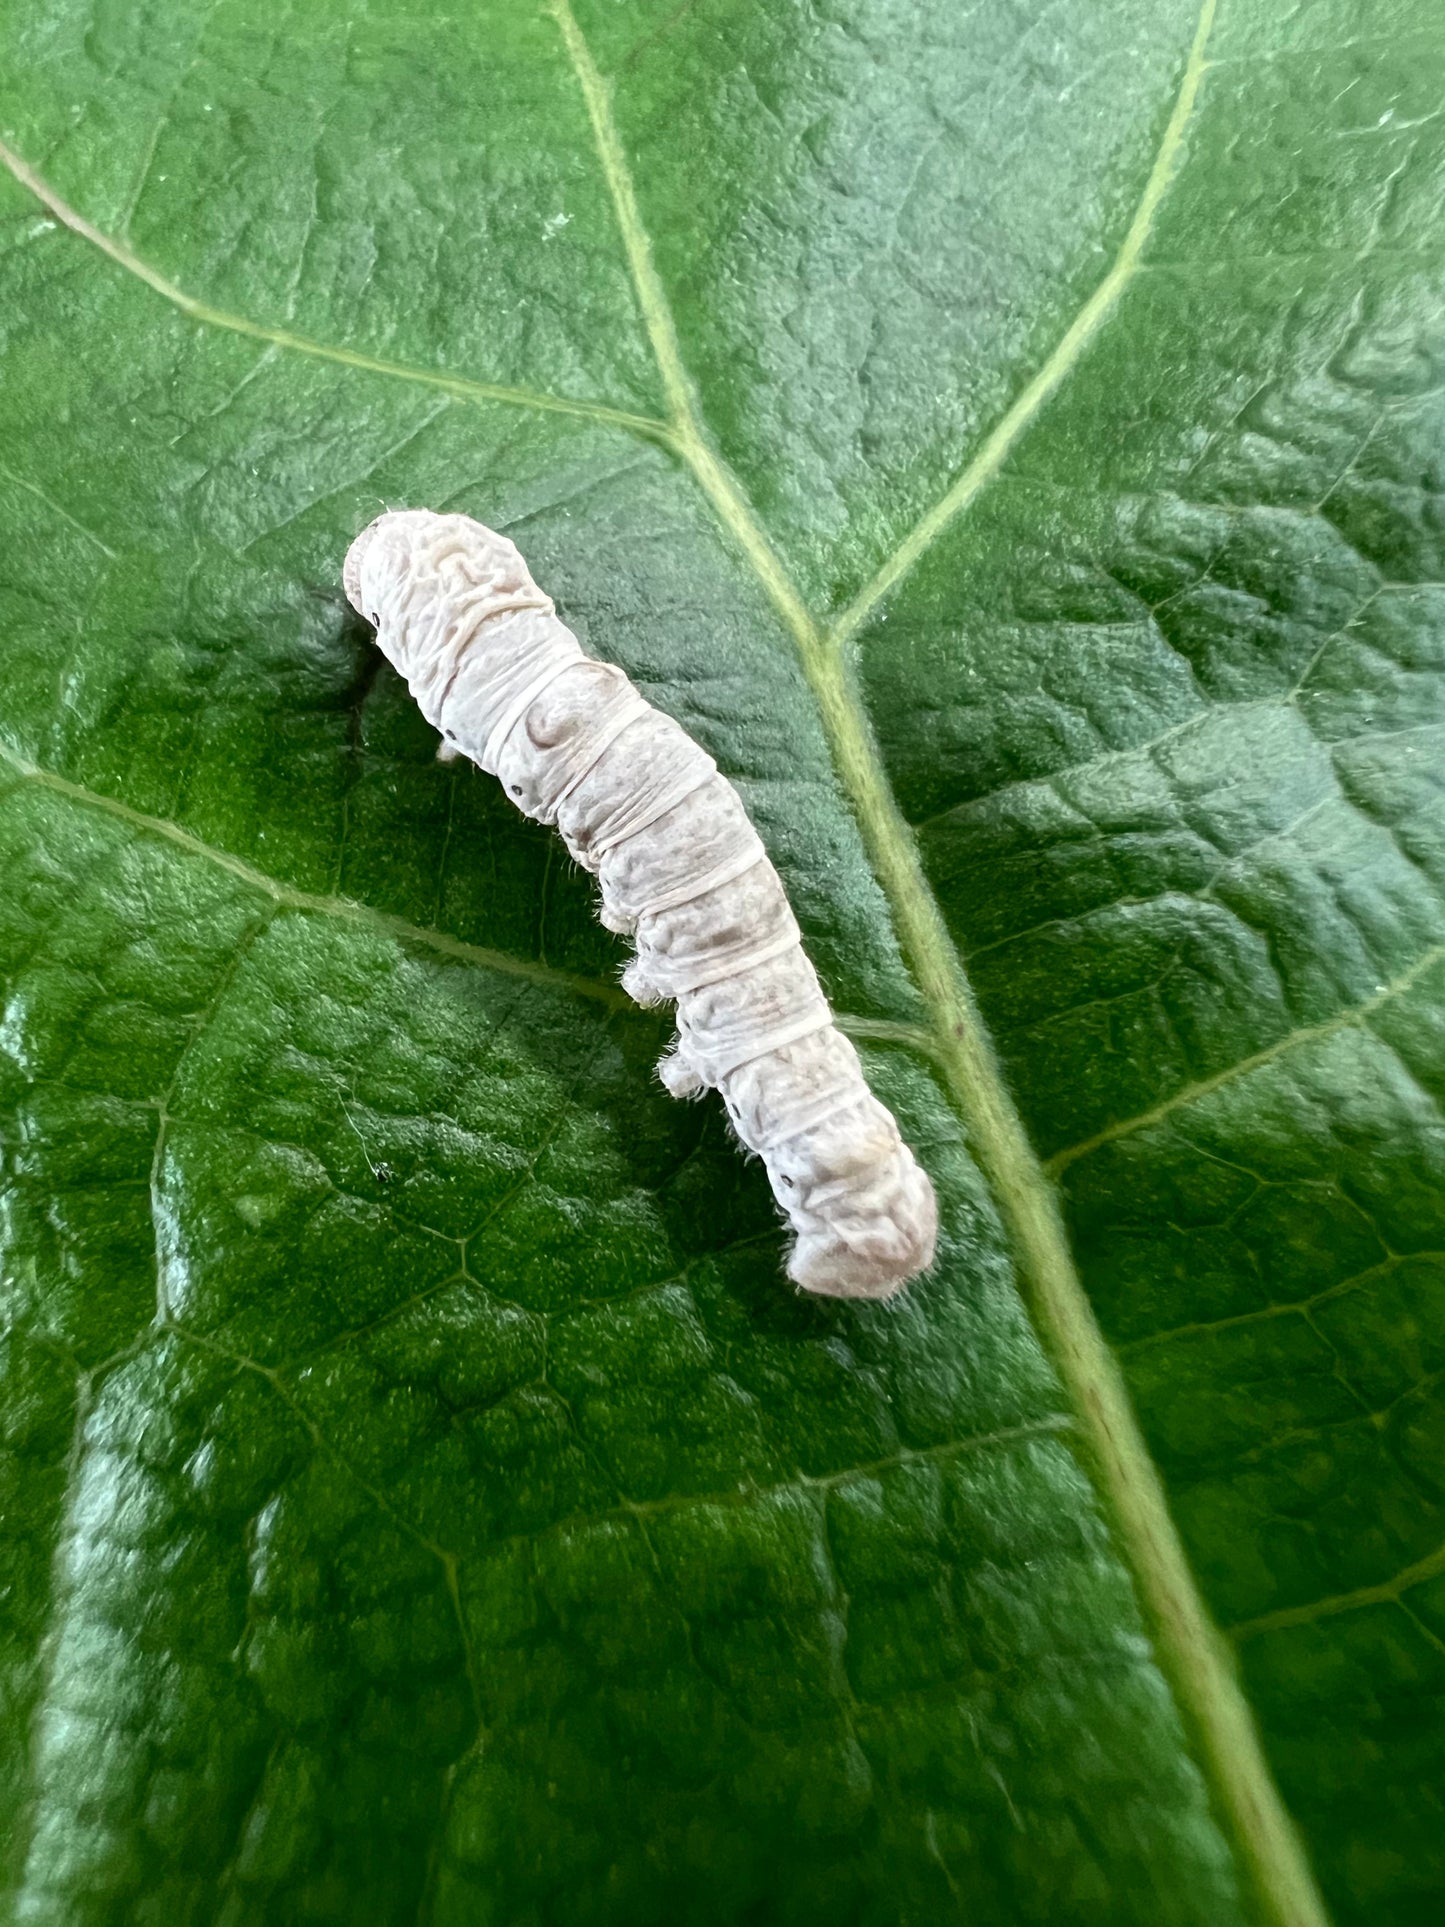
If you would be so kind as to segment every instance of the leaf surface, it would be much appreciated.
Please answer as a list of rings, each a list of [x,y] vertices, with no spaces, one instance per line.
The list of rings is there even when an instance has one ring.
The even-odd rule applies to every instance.
[[[1262,2],[923,10],[890,1],[525,6],[82,7],[9,9],[0,174],[0,918],[4,1344],[0,1381],[0,1739],[11,1789],[0,1842],[11,1905],[25,1921],[823,1922],[1285,1923],[1348,1922],[1426,1919],[1445,1879],[1442,1489],[1445,825],[1441,810],[1440,38],[1419,0],[1281,14]],[[385,502],[463,509],[511,532],[590,649],[622,663],[734,776],[786,878],[815,961],[944,1202],[937,1271],[889,1308],[798,1301],[781,1281],[782,1231],[713,1104],[673,1105],[650,1074],[666,1027],[627,1004],[586,883],[478,771],[450,766],[337,591],[346,542]]]

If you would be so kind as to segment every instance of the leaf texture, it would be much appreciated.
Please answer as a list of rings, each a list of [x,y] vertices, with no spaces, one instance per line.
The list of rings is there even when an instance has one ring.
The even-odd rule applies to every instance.
[[[1283,12],[1258,0],[922,10],[891,0],[434,8],[305,0],[278,17],[244,0],[152,10],[15,0],[0,83],[0,874],[3,1346],[0,1356],[0,1861],[15,1918],[33,1922],[923,1922],[1399,1924],[1433,1917],[1444,1878],[1445,1490],[1442,1486],[1445,822],[1441,809],[1441,41],[1420,0]],[[338,594],[345,544],[385,503],[464,509],[512,533],[578,633],[695,733],[739,785],[789,885],[812,955],[945,1206],[939,1268],[893,1307],[799,1302],[781,1282],[782,1229],[713,1105],[673,1105],[651,1077],[665,1029],[627,1003],[586,883],[477,771],[437,765],[428,731]]]

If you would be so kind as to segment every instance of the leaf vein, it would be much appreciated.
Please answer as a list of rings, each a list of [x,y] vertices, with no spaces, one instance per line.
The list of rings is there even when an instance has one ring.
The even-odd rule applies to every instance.
[[[1071,1165],[1105,1145],[1144,1130],[1297,1049],[1366,1023],[1372,1014],[1408,992],[1428,971],[1445,959],[1445,943],[1432,946],[1396,978],[1382,986],[1368,998],[1315,1025],[1296,1028],[1263,1049],[1206,1078],[1190,1083],[1148,1110],[1108,1126],[1087,1139],[1053,1154],[1044,1168],[1055,1177]],[[1387,1040],[1378,1040],[1389,1049]]]
[[[795,642],[847,794],[933,1022],[936,1058],[1013,1244],[1022,1285],[1082,1421],[1081,1434],[1135,1574],[1160,1654],[1232,1829],[1239,1854],[1275,1927],[1324,1927],[1325,1916],[1306,1861],[1264,1760],[1249,1708],[1204,1607],[1121,1376],[1078,1278],[1052,1187],[1024,1131],[907,824],[894,797],[843,643],[875,603],[989,479],[1023,428],[1073,365],[1129,279],[1173,172],[1199,87],[1216,0],[1205,0],[1181,87],[1142,199],[1113,270],[975,461],[830,633],[810,612],[746,498],[704,435],[667,298],[658,279],[609,94],[568,0],[548,0],[583,95],[644,318],[672,413],[673,445],[756,573]]]
[[[1445,1573],[1445,1545],[1382,1582],[1241,1621],[1228,1628],[1229,1637],[1237,1641],[1244,1641],[1268,1632],[1306,1625],[1323,1618],[1333,1617],[1376,1604],[1403,1604],[1404,1593]]]
[[[634,1008],[619,986],[560,970],[465,941],[340,896],[308,892],[282,883],[237,856],[208,844],[173,822],[140,811],[33,764],[0,742],[0,759],[25,780],[124,822],[136,830],[160,838],[215,865],[272,899],[279,907],[340,919],[406,944],[430,949],[448,958],[578,995],[614,1010]]]
[[[1158,210],[1172,181],[1208,64],[1205,55],[1218,0],[1204,0],[1176,99],[1134,215],[1110,269],[1074,317],[1050,355],[1013,402],[953,484],[923,516],[834,623],[830,640],[839,648],[856,634],[882,599],[908,574],[946,527],[960,515],[999,472],[1016,443],[1068,377],[1138,271]]]
[[[504,384],[489,383],[395,361],[325,342],[223,310],[188,294],[119,241],[101,231],[65,201],[47,182],[4,142],[0,140],[0,163],[64,225],[193,321],[307,356],[383,377],[429,387],[474,404],[490,402],[540,412],[560,414],[618,428],[665,445],[671,440],[668,425],[654,418],[600,404]]]

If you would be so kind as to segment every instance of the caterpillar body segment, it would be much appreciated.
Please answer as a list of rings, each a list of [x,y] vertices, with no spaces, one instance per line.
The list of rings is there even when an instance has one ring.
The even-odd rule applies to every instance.
[[[574,859],[600,880],[602,921],[637,945],[622,984],[639,1004],[676,1003],[677,1039],[658,1069],[676,1097],[718,1088],[740,1141],[759,1156],[796,1237],[787,1272],[805,1291],[841,1297],[885,1298],[932,1262],[937,1228],[934,1190],[865,1080],[854,1046],[837,1030],[780,880],[734,788],[681,726],[646,702],[621,669],[587,656],[510,541],[464,516],[404,510],[379,517],[352,544],[343,570],[346,591],[451,752],[463,754],[497,777],[521,811],[558,829]]]

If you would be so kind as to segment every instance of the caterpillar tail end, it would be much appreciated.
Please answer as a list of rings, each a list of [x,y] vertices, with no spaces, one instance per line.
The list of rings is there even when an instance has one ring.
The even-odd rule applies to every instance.
[[[803,1291],[827,1297],[881,1301],[895,1297],[908,1282],[932,1266],[937,1236],[937,1199],[927,1176],[905,1151],[906,1162],[898,1172],[887,1208],[866,1215],[822,1219],[803,1225],[789,1260],[787,1274]]]

